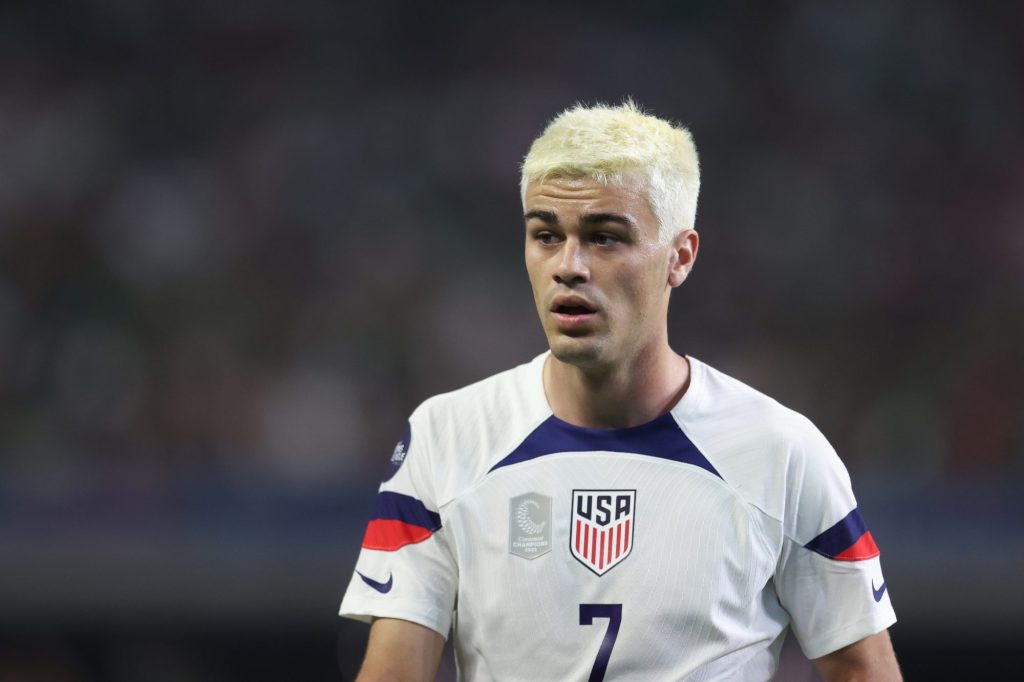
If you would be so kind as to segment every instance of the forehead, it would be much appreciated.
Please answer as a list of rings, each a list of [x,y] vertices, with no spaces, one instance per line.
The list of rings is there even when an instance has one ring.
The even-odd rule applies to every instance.
[[[626,176],[621,183],[612,182],[606,184],[589,177],[575,178],[555,177],[528,183],[525,195],[526,210],[548,210],[567,218],[574,214],[593,213],[617,213],[627,215],[640,225],[655,220],[646,186],[641,178],[634,176]]]

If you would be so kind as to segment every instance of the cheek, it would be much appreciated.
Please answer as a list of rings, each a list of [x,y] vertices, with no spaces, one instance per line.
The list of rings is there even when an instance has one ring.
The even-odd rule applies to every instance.
[[[657,318],[657,312],[661,307],[666,283],[666,279],[661,271],[649,262],[631,271],[620,281],[621,301],[628,309],[627,313],[630,317],[639,322]]]
[[[537,269],[536,263],[529,257],[529,253],[527,251],[527,256],[524,261],[528,278],[530,281],[532,288],[536,289]]]
[[[646,293],[647,288],[637,272],[632,276],[621,277],[616,282],[615,290],[608,297],[612,313],[612,322],[614,326],[624,329],[635,329],[642,320],[647,317],[648,297]]]
[[[541,306],[544,289],[542,272],[536,264],[531,264],[528,260],[527,265],[527,274],[535,301],[538,306]]]
[[[644,259],[631,268],[623,279],[623,289],[632,299],[645,306],[653,302],[666,284],[665,274],[659,264],[649,259]]]

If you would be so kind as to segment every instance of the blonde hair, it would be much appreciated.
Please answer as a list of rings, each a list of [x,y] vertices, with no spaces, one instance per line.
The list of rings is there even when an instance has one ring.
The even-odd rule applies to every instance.
[[[590,177],[604,184],[622,184],[627,175],[639,174],[645,184],[651,206],[659,223],[659,236],[665,244],[682,230],[693,229],[700,183],[698,156],[689,130],[643,112],[630,98],[618,106],[600,104],[590,107],[578,104],[555,117],[531,146],[521,166],[521,197],[525,208],[527,184],[555,177],[581,178]]]

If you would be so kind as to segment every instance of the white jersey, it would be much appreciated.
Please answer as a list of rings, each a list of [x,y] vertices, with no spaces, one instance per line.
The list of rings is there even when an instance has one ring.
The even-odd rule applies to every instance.
[[[533,361],[457,391],[429,399],[418,408],[394,454],[389,478],[381,485],[354,574],[341,605],[341,615],[357,618],[390,617],[413,621],[452,637],[462,680],[737,680],[766,681],[773,676],[786,627],[790,625],[807,657],[816,658],[889,627],[895,620],[874,542],[859,513],[846,470],[828,442],[806,418],[691,357],[690,387],[671,412],[639,427],[605,430],[576,427],[553,416],[542,387],[543,354]]]

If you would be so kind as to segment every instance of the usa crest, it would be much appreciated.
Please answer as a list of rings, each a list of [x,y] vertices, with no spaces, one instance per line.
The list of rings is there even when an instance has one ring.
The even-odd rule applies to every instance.
[[[635,520],[636,490],[573,490],[572,501],[572,515],[570,525],[570,549],[573,556],[591,571],[600,576],[623,561],[630,553],[633,547]]]

